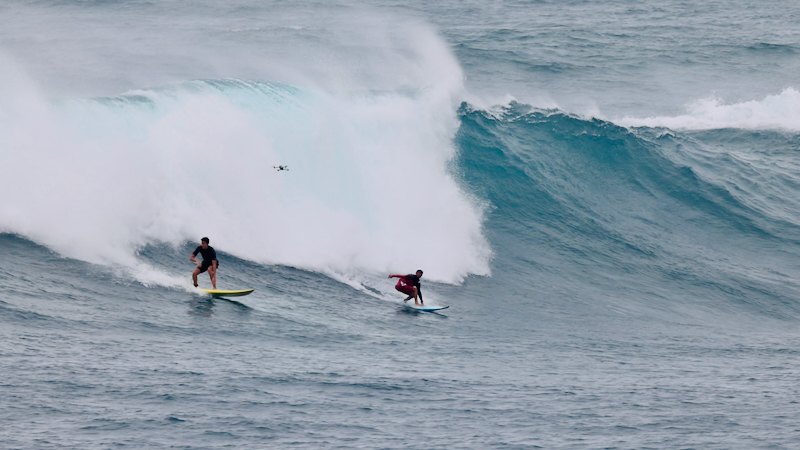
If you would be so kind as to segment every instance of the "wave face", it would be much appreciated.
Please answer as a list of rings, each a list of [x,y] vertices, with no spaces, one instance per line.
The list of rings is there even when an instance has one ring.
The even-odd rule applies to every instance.
[[[738,304],[757,314],[797,317],[797,287],[792,274],[797,265],[800,224],[796,199],[788,199],[780,193],[796,190],[798,170],[793,158],[798,136],[774,132],[721,131],[680,135],[659,129],[626,129],[605,121],[583,119],[555,110],[540,110],[514,103],[491,112],[461,105],[462,126],[457,137],[466,183],[493,205],[486,227],[489,238],[505,266],[517,273],[547,272],[547,285],[557,285],[599,300],[610,297],[635,299],[635,303],[657,308],[706,303],[724,310]],[[740,149],[726,151],[718,148],[719,142],[739,142]],[[755,143],[769,144],[767,152],[750,150]]]

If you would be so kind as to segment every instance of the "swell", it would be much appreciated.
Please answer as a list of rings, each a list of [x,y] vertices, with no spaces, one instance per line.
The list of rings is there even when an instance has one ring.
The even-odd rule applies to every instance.
[[[754,207],[755,203],[740,191],[752,190],[747,181],[754,176],[732,162],[717,170],[704,159],[711,145],[700,137],[652,129],[628,129],[600,120],[586,120],[554,110],[539,110],[515,103],[493,111],[476,110],[465,104],[459,109],[462,125],[456,138],[460,153],[458,170],[469,189],[491,204],[484,229],[497,256],[495,263],[517,274],[540,272],[549,273],[551,285],[572,286],[574,291],[595,299],[622,298],[653,308],[683,304],[708,304],[724,310],[738,304],[755,313],[785,318],[797,314],[798,286],[792,275],[800,260],[800,229],[797,222],[769,213],[769,207]],[[739,173],[739,183],[724,183],[725,171]]]
[[[331,96],[276,83],[208,79],[102,99],[66,102],[23,124],[31,130],[68,130],[66,142],[41,141],[32,156],[19,172],[39,171],[49,186],[19,175],[3,181],[24,194],[0,208],[3,231],[21,234],[70,257],[124,267],[140,281],[171,286],[189,284],[180,274],[187,242],[212,233],[244,272],[249,264],[305,268],[326,273],[380,272],[423,266],[441,281],[456,282],[471,274],[496,274],[496,283],[525,290],[539,289],[531,280],[594,302],[620,297],[654,308],[667,304],[710,304],[719,309],[738,305],[781,318],[795,315],[798,286],[791,275],[800,265],[800,219],[790,212],[800,207],[787,199],[800,187],[792,161],[797,136],[785,133],[719,130],[680,133],[656,128],[625,128],[597,119],[588,120],[555,110],[540,110],[517,103],[487,111],[462,104],[453,127],[447,127],[449,102],[425,92],[376,92],[361,98]],[[75,191],[61,174],[66,167],[84,175],[101,174],[96,181],[89,177]],[[396,175],[399,160],[412,160],[413,184]],[[202,174],[206,157],[213,163],[213,183],[207,184]],[[417,239],[415,247],[397,249],[404,235]],[[272,164],[289,162],[289,174],[272,172]],[[57,187],[50,198],[39,193],[48,186]],[[96,117],[112,128],[94,128]],[[54,224],[45,219],[54,215],[62,220]],[[770,151],[751,151],[763,143]]]

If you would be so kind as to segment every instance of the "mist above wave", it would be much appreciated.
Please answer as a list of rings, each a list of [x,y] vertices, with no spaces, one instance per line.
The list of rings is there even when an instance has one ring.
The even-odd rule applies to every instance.
[[[19,193],[0,206],[0,230],[24,235],[67,256],[97,263],[139,268],[136,251],[152,241],[180,244],[207,234],[218,249],[258,262],[283,264],[323,271],[406,271],[423,266],[433,279],[455,283],[470,273],[487,274],[490,251],[481,231],[482,208],[459,188],[448,169],[455,152],[452,141],[458,123],[455,111],[463,80],[461,69],[442,39],[422,24],[402,23],[379,30],[370,26],[371,40],[353,48],[356,38],[347,36],[347,45],[332,44],[339,55],[355,52],[335,63],[342,71],[308,61],[285,70],[302,72],[307,84],[291,84],[234,78],[185,81],[108,97],[51,100],[18,62],[6,57],[7,66],[17,69],[7,73],[0,88],[0,133],[8,137],[0,146],[8,175],[0,181],[0,187]],[[290,172],[275,172],[273,165],[290,165]],[[360,64],[344,70],[354,60]]]

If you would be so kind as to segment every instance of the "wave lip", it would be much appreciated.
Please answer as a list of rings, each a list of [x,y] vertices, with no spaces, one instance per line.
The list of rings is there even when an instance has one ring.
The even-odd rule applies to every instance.
[[[791,87],[786,89],[777,95],[770,95],[759,101],[755,100],[731,104],[726,104],[720,99],[713,97],[699,100],[689,105],[687,114],[673,117],[659,116],[643,118],[625,117],[614,122],[624,127],[659,127],[680,130],[701,130],[722,129],[726,128],[800,131],[800,92]]]

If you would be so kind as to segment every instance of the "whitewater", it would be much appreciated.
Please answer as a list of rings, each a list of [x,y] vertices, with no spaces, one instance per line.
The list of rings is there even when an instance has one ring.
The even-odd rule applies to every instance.
[[[799,7],[791,2],[724,1],[711,4],[620,0],[592,2],[256,1],[11,1],[0,6],[0,325],[0,448],[49,448],[794,448],[797,439],[800,310],[800,85]],[[232,301],[208,297],[192,288],[189,255],[205,235],[220,256],[219,289],[255,288],[254,294]],[[388,275],[422,270],[425,304],[450,307],[435,314],[407,310]]]

